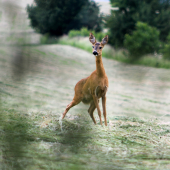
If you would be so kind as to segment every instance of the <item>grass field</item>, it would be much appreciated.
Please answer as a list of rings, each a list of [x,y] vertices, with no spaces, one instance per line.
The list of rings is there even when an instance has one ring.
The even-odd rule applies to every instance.
[[[170,80],[170,72],[169,70],[123,64],[111,59],[102,58],[109,80],[109,89],[107,95],[107,109],[108,127],[100,126],[96,110],[95,117],[98,125],[94,125],[90,117],[87,112],[88,106],[81,103],[70,110],[63,121],[61,121],[61,116],[67,104],[71,101],[74,94],[74,85],[81,79],[89,75],[95,68],[95,58],[91,53],[68,45],[44,45],[38,44],[40,35],[36,34],[28,25],[28,20],[20,23],[17,17],[26,18],[23,7],[16,8],[18,12],[23,12],[23,15],[16,15],[13,24],[8,24],[7,16],[2,11],[0,36],[2,40],[0,46],[0,137],[0,169],[12,170],[15,169],[33,170],[42,169],[70,170],[87,169],[112,169],[129,170],[133,169],[137,170],[150,169],[166,170],[170,169]]]

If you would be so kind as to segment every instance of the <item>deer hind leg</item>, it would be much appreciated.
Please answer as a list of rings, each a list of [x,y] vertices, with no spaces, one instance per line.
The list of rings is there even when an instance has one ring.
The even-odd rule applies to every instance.
[[[102,97],[102,102],[103,112],[105,124],[105,126],[107,126],[107,122],[106,113],[106,98],[107,86],[105,86],[104,93],[104,95]]]
[[[81,102],[81,98],[75,98],[74,96],[74,98],[70,104],[68,105],[67,106],[63,114],[62,118],[63,120],[66,114],[69,110],[69,109],[78,104]]]
[[[88,110],[89,113],[95,125],[96,124],[95,117],[94,119],[93,113],[96,108],[96,106],[94,102],[95,101],[92,101]],[[99,100],[98,101],[99,103]]]
[[[93,96],[93,100],[97,109],[100,121],[101,126],[102,125],[101,112],[99,106],[98,99],[94,94]]]

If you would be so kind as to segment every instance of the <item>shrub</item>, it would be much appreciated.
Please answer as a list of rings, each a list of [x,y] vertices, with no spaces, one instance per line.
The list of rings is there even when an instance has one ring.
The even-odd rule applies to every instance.
[[[40,43],[43,44],[48,44],[49,36],[50,35],[46,34],[40,37]]]
[[[136,29],[137,30],[133,32],[132,35],[126,34],[125,37],[124,44],[125,46],[128,50],[130,55],[133,59],[137,59],[141,57],[143,55],[155,52],[157,52],[159,48],[160,43],[159,38],[159,31],[155,28],[150,26],[145,23],[139,22],[137,22]]]
[[[106,34],[106,33],[92,31],[87,29],[87,28],[84,27],[80,30],[73,30],[69,31],[68,35],[70,38],[78,36],[83,36],[84,37],[89,36],[90,32],[92,32],[95,36],[98,41],[101,41],[104,37]]]
[[[163,58],[166,59],[170,60],[170,32],[167,38],[167,44],[165,44],[165,45],[161,51],[163,55]]]
[[[78,36],[89,36],[89,32],[88,29],[83,27],[81,30],[73,30],[69,31],[68,35],[70,38]]]

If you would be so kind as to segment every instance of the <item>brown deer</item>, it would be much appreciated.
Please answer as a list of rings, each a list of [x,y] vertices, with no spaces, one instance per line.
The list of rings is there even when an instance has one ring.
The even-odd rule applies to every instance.
[[[102,126],[101,112],[99,106],[99,99],[102,98],[103,114],[104,116],[105,126],[107,126],[106,111],[106,94],[108,86],[108,78],[105,71],[102,60],[102,51],[103,47],[107,44],[108,40],[108,36],[106,35],[102,40],[100,44],[100,42],[96,42],[96,40],[93,34],[91,33],[90,32],[89,40],[92,44],[93,50],[93,54],[95,55],[96,61],[96,70],[91,73],[91,75],[86,78],[83,79],[78,82],[75,87],[75,93],[74,97],[72,101],[66,108],[62,118],[63,119],[70,108],[78,104],[82,101],[85,104],[89,104],[90,102],[90,106],[88,110],[88,111],[94,123],[96,124],[96,122],[93,115],[94,110],[97,108],[98,114],[100,119],[100,123]]]

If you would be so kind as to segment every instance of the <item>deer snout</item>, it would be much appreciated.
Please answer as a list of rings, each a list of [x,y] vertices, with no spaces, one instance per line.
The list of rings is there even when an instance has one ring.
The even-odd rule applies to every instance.
[[[97,51],[93,51],[94,56],[95,55],[98,55]]]

